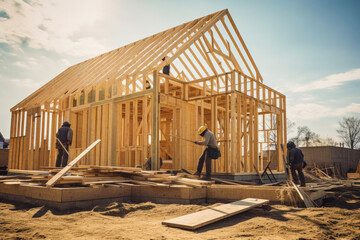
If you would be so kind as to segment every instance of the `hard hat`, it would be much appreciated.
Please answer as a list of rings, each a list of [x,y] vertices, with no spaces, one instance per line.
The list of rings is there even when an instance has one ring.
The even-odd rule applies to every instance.
[[[201,126],[198,130],[199,135],[203,134],[207,129],[207,127],[205,126]]]

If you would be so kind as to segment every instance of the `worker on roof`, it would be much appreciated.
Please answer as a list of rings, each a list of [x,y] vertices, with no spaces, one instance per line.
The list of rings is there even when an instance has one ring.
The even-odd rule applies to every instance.
[[[220,151],[217,146],[217,141],[215,135],[209,130],[208,130],[206,126],[201,126],[198,130],[199,135],[203,137],[204,137],[204,141],[198,142],[200,141],[195,141],[195,144],[208,146],[204,149],[204,150],[200,158],[199,158],[197,170],[194,174],[194,175],[198,175],[200,177],[204,163],[205,160],[206,168],[206,177],[202,179],[209,180],[211,180],[211,159],[216,159],[221,156]]]
[[[69,122],[65,121],[59,129],[56,135],[57,140],[56,143],[56,148],[58,149],[58,153],[56,163],[56,167],[64,167],[67,165],[68,159],[68,153],[69,147],[72,143],[73,132],[71,128],[70,129],[71,124]]]
[[[162,72],[164,73],[162,74],[170,75],[170,64],[164,66]],[[164,61],[165,61],[166,57],[165,57],[161,60]]]
[[[301,187],[305,187],[305,178],[302,170],[306,165],[306,164],[304,160],[304,156],[301,150],[297,148],[294,142],[290,141],[287,145],[288,152],[288,156],[291,172],[292,177],[295,184],[299,184],[299,179],[300,177],[300,185]],[[297,175],[296,172],[297,170],[299,177]]]

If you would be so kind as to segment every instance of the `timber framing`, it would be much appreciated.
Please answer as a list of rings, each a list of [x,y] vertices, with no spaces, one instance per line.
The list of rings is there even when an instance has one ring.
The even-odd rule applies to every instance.
[[[151,156],[153,170],[160,169],[160,158],[164,159],[162,169],[182,170],[182,168],[194,171],[203,148],[172,136],[195,140],[201,140],[196,131],[200,125],[206,125],[216,136],[223,156],[212,163],[216,173],[254,173],[255,169],[262,170],[270,160],[271,150],[280,149],[280,145],[286,143],[286,99],[284,95],[264,84],[263,79],[230,14],[226,9],[175,27],[77,64],[70,67],[23,100],[12,108],[9,165],[9,169],[39,170],[44,167],[54,167],[56,158],[55,135],[64,120],[69,121],[74,132],[73,143],[69,151],[72,157],[77,156],[98,138],[102,141],[78,163],[85,165],[133,167],[143,164]],[[279,152],[273,161],[277,161],[278,171],[283,171],[282,157]],[[170,74],[163,74],[163,68],[170,65]]]

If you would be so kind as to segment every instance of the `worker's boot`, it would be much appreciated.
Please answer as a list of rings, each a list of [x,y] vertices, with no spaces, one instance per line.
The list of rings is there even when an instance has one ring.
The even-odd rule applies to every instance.
[[[207,176],[202,177],[201,180],[211,181],[211,176],[205,175]]]

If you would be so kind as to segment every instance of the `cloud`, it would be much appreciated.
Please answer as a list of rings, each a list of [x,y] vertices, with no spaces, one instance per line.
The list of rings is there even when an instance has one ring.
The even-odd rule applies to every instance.
[[[39,88],[39,87],[43,85],[43,83],[39,82],[37,82],[29,78],[24,78],[26,79],[10,79],[10,82],[14,83],[15,85],[19,87],[33,89],[35,90]]]
[[[298,86],[293,88],[294,93],[295,92],[302,92],[314,90],[319,89],[326,89],[333,88],[340,85],[344,84],[344,83],[349,81],[360,80],[360,68],[356,68],[344,73],[333,74],[326,77],[317,81],[314,81],[308,84]]]
[[[306,104],[300,103],[302,104],[297,104],[287,109],[288,116],[290,119],[311,120],[324,118],[329,117],[346,116],[344,115],[355,113],[360,113],[360,104],[356,103],[351,103],[350,105],[340,108],[331,108],[320,104],[316,104],[312,103]]]
[[[76,34],[81,33],[82,28],[90,26],[102,19],[101,1],[89,0],[81,0],[73,1],[69,0],[55,1],[43,1],[37,0],[33,1],[9,0],[4,0],[0,7],[0,11],[8,18],[1,18],[0,42],[8,44],[15,49],[21,46],[26,46],[36,49],[43,49],[56,52],[62,54],[66,54],[74,56],[91,56],[99,54],[105,51],[105,47],[99,42],[93,38],[89,37],[75,37]]]
[[[38,65],[38,63],[36,59],[34,58],[27,58],[23,61],[17,61],[13,63],[13,65],[19,67],[29,70],[33,69],[34,67]]]

